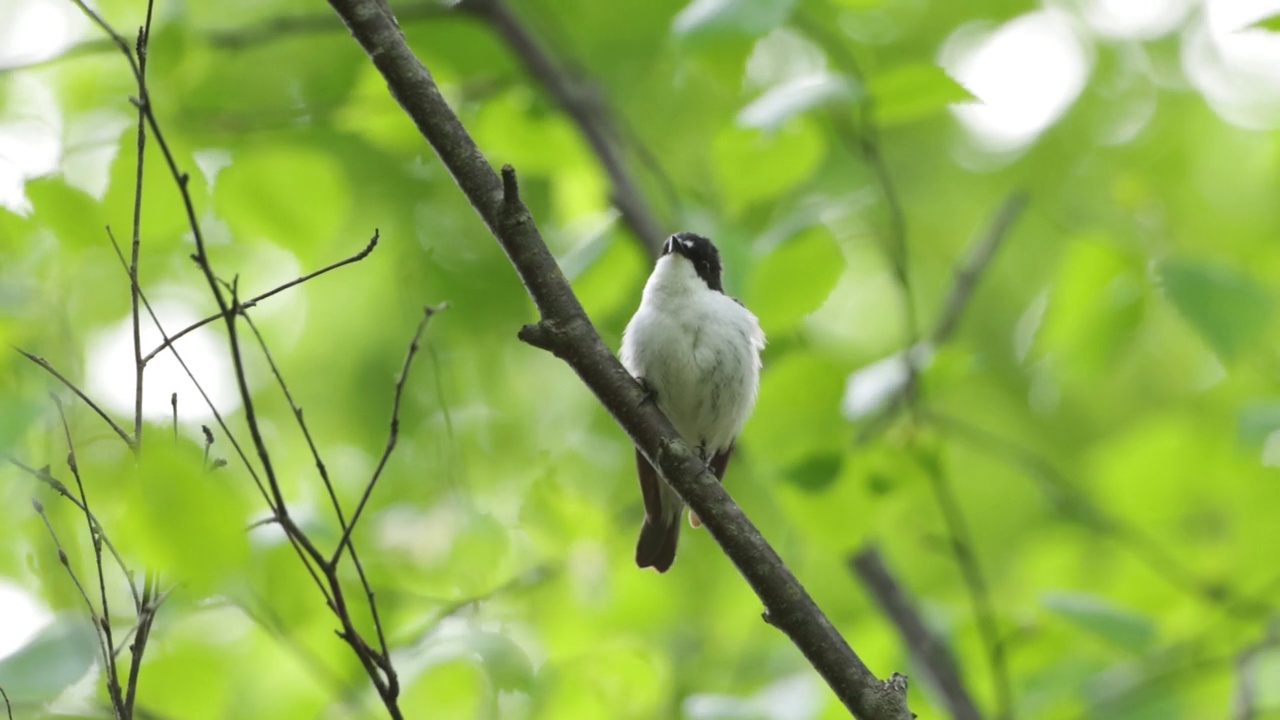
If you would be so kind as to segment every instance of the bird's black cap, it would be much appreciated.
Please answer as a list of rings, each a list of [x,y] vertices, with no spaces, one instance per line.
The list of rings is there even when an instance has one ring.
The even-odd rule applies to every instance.
[[[722,267],[718,250],[711,240],[691,232],[678,232],[669,237],[663,247],[662,255],[677,253],[692,262],[697,273],[712,290],[723,293],[722,280]]]

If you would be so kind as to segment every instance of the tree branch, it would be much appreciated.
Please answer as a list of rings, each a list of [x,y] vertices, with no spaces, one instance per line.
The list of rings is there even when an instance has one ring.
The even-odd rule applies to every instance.
[[[870,543],[850,557],[849,566],[858,577],[886,616],[894,623],[907,646],[916,667],[924,673],[926,685],[932,686],[949,714],[957,720],[980,720],[981,715],[969,694],[945,642],[926,625],[904,587],[896,579],[885,564],[878,548]]]
[[[107,423],[111,428],[131,449],[136,450],[136,444],[133,438],[112,418],[83,391],[74,383],[59,372],[47,360],[15,346],[14,350],[53,376],[80,398],[89,407]]]
[[[440,157],[513,264],[540,313],[540,321],[521,330],[520,338],[554,353],[570,365],[700,518],[764,603],[769,621],[788,635],[851,712],[864,719],[912,718],[905,699],[905,678],[896,675],[886,683],[878,679],[854,653],[757,530],[656,407],[642,402],[643,392],[597,334],[545,244],[529,212],[519,198],[515,170],[505,166],[500,180],[440,93],[427,69],[409,48],[393,19],[373,0],[329,0],[385,79],[392,93]]]
[[[955,331],[981,276],[1008,235],[1008,231],[1024,209],[1028,200],[1026,193],[1014,193],[1005,199],[997,211],[994,218],[978,241],[968,253],[966,259],[956,268],[954,280],[944,301],[930,339],[936,345],[947,341]]]
[[[282,284],[240,303],[241,310],[246,310],[255,306],[259,302],[283,291],[346,265],[361,261],[374,251],[379,240],[379,234],[377,230],[363,249],[352,255],[288,282]],[[221,313],[208,316],[183,328],[171,336],[165,337],[162,343],[142,358],[144,364],[185,335],[197,329],[222,318]]]
[[[637,186],[619,149],[619,134],[612,124],[598,88],[584,80],[573,76],[559,65],[503,0],[462,0],[455,8],[487,22],[522,62],[531,76],[540,83],[577,126],[599,160],[613,187],[612,200],[624,221],[651,256],[657,257],[666,235]]]

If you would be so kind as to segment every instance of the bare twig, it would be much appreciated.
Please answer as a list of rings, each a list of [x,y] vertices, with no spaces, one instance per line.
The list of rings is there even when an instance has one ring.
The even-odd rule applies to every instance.
[[[388,438],[382,454],[369,481],[366,486],[349,522],[345,524],[343,534],[329,562],[330,565],[336,565],[341,556],[383,470],[398,441],[399,415],[401,400],[405,383],[414,358],[420,346],[420,339],[434,313],[447,308],[447,303],[436,307],[427,306],[413,336],[394,387],[393,403]]]
[[[20,348],[14,347],[13,349],[52,375],[75,394],[110,426],[113,431],[132,449],[136,449],[136,444],[131,436],[94,401],[74,383],[60,373],[45,359]]]
[[[131,312],[135,368],[135,395],[134,440],[139,448],[142,443],[144,377],[145,363],[142,358],[140,313],[139,308],[139,264],[141,244],[141,225],[146,137],[146,118],[142,109],[147,103],[145,79],[147,63],[147,47],[153,15],[153,0],[148,0],[145,20],[136,41],[135,50],[137,60],[136,67],[140,97],[138,108],[136,139],[136,152],[135,193],[133,207],[131,252],[129,266]]]
[[[148,572],[144,581],[143,600],[138,615],[136,632],[133,642],[130,646],[131,659],[125,703],[125,718],[132,718],[136,700],[136,693],[141,667],[141,662],[153,623],[157,612],[167,594],[160,594],[158,575],[154,572]]]
[[[114,653],[115,644],[102,559],[103,542],[93,515],[90,511],[89,504],[76,457],[75,448],[63,405],[56,395],[51,395],[58,412],[68,449],[67,464],[74,478],[80,497],[80,504],[93,548],[99,588],[99,599],[102,610],[98,629],[103,635],[106,646],[112,650],[107,656],[107,663],[104,668],[108,693],[117,712],[123,713],[124,707]],[[126,713],[122,717],[130,717]]]
[[[398,680],[386,651],[380,620],[375,621],[383,649],[380,653],[369,647],[355,629],[345,602],[335,564],[326,562],[310,538],[300,530],[289,514],[266,447],[262,437],[252,398],[248,390],[236,322],[237,318],[244,317],[245,305],[239,301],[236,283],[226,284],[216,277],[208,261],[202,232],[188,187],[188,176],[179,170],[154,113],[145,85],[145,79],[131,60],[139,90],[139,98],[134,101],[143,114],[179,190],[196,247],[193,257],[219,307],[219,315],[226,324],[233,367],[246,420],[266,482],[265,487],[219,416],[219,421],[249,469],[273,514],[273,519],[282,529],[330,607],[341,620],[344,628],[338,634],[352,646],[393,719],[402,717],[397,702],[399,690]],[[137,637],[133,647],[135,652],[126,704],[131,710],[136,684],[136,668],[140,666],[141,652],[150,629],[151,614],[140,619]],[[376,233],[368,246],[358,255],[282,286],[267,294],[273,294],[327,271],[362,258],[372,251],[377,239]],[[148,600],[155,597],[158,585],[153,579],[144,591],[144,606],[149,607]],[[160,325],[140,289],[139,296],[155,321]],[[363,579],[371,606],[373,601],[373,592]],[[172,349],[172,338],[166,337],[165,347]],[[123,262],[123,255],[113,237],[112,241]],[[223,294],[224,284],[230,296]]]
[[[42,520],[55,546],[59,561],[67,572],[85,604],[91,620],[102,657],[104,671],[110,677],[114,675],[114,660],[110,643],[104,633],[108,625],[97,611],[84,585],[71,567],[68,557],[53,526],[46,513],[43,504],[33,498],[31,504]],[[107,686],[111,699],[113,711],[120,717],[127,718],[123,713],[124,706],[119,695],[119,686],[109,680]]]
[[[133,574],[126,564],[122,556],[106,534],[99,521],[82,501],[73,494],[64,483],[55,478],[50,472],[48,467],[36,469],[12,457],[5,458],[13,465],[41,482],[69,501],[83,512],[90,520],[94,536],[100,538],[115,560],[120,570],[127,580],[136,605],[140,603],[140,598]]]
[[[618,421],[640,449],[697,514],[760,597],[771,622],[787,634],[851,712],[865,719],[910,719],[902,676],[880,681],[846,643],[763,537],[653,403],[642,403],[643,392],[597,334],[545,244],[519,193],[515,170],[505,166],[499,178],[440,93],[428,71],[409,48],[401,31],[375,0],[329,0],[387,82],[392,93],[430,143],[514,265],[540,313],[541,321],[521,328],[520,339],[566,360]]]
[[[139,297],[151,320],[175,359],[204,401],[218,425],[230,442],[265,501],[271,507],[271,499],[257,472],[235,436],[230,430],[221,414],[172,342],[172,338],[168,335],[148,299],[145,292],[139,289]],[[119,244],[108,227],[107,235],[125,272],[128,273],[128,263]],[[206,441],[204,461],[207,465],[209,448],[213,441],[213,436],[207,427],[204,427]]]
[[[344,530],[344,540],[347,544],[370,611],[379,645],[378,653],[369,653],[365,661],[381,668],[387,680],[388,690],[393,696],[398,689],[398,677],[390,661],[390,655],[374,593],[354,544],[350,544],[346,533],[354,523],[348,524],[325,465],[304,418],[303,410],[295,401],[262,336],[248,314],[243,314],[244,319],[257,339],[260,347],[291,409],[307,443],[340,525]],[[333,561],[320,567],[332,590],[331,606],[344,624],[343,635],[357,654],[366,654],[368,647],[359,637],[346,611],[345,602],[337,572],[337,561],[341,554],[341,543]],[[410,353],[396,386],[393,420],[393,435],[398,422],[399,400],[412,355],[433,309],[429,308],[410,346]],[[394,444],[391,440],[379,466],[380,471]],[[377,478],[376,472],[366,491],[365,499]]]
[[[612,199],[624,221],[649,253],[655,257],[659,254],[665,234],[635,182],[620,151],[620,135],[613,126],[599,90],[587,81],[572,76],[555,61],[551,55],[503,0],[462,0],[455,8],[480,18],[493,28],[525,66],[531,76],[541,84],[578,127],[602,165],[613,186]]]
[[[0,686],[0,695],[3,699],[5,706],[8,720],[13,720],[12,708],[8,697],[2,686]]]
[[[353,255],[271,289],[239,304],[241,310],[250,309],[261,301],[290,288],[336,269],[362,260],[374,250],[379,240],[379,235],[376,231],[364,248]],[[148,362],[160,352],[185,335],[210,323],[222,318],[222,314],[213,314],[187,326],[167,338],[158,346],[142,357],[143,364]]]
[[[893,623],[902,637],[917,667],[925,674],[925,683],[934,689],[942,705],[955,720],[979,720],[981,716],[962,680],[958,669],[945,641],[926,625],[904,587],[900,584],[887,567],[878,548],[869,544],[850,557],[849,564],[883,612]]]

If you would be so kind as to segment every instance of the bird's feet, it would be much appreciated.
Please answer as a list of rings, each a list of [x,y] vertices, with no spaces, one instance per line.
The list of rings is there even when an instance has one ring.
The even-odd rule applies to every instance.
[[[637,377],[636,380],[642,390],[642,396],[640,401],[637,406],[642,405],[648,402],[656,401],[657,397],[657,391],[644,377]]]

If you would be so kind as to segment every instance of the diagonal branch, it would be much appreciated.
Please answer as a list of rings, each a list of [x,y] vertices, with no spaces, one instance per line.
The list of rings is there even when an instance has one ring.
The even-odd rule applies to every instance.
[[[127,581],[136,607],[141,603],[133,572],[129,569],[122,556],[106,534],[100,522],[87,506],[69,490],[65,484],[53,476],[47,466],[39,469],[32,467],[13,457],[5,457],[8,462],[47,486],[73,504],[85,514],[92,524],[92,531],[96,537],[100,538],[115,560],[117,565]]]
[[[927,626],[905,589],[897,580],[886,565],[878,548],[868,544],[848,559],[849,564],[882,610],[898,629],[914,661],[914,665],[925,675],[925,683],[933,687],[949,714],[957,720],[980,720],[981,715],[964,685],[954,660],[943,639]]]
[[[954,280],[943,303],[941,311],[930,337],[933,344],[940,344],[948,340],[955,331],[981,277],[1008,235],[1011,227],[1026,205],[1028,198],[1025,193],[1014,193],[1004,200],[982,236],[970,251],[962,264],[956,269]]]
[[[656,257],[659,253],[665,234],[635,182],[619,149],[619,134],[613,125],[597,88],[584,80],[573,76],[559,65],[503,0],[463,0],[455,7],[460,11],[474,15],[490,25],[523,63],[532,77],[542,84],[553,99],[575,123],[599,160],[613,187],[612,200],[625,222],[650,255]]]
[[[879,680],[846,643],[764,538],[654,404],[642,402],[643,392],[598,335],[545,244],[526,206],[520,200],[515,171],[506,166],[499,178],[440,93],[427,69],[409,48],[394,20],[380,9],[376,0],[329,0],[387,82],[391,92],[424,135],[514,265],[542,317],[539,322],[521,329],[521,340],[554,353],[569,364],[699,517],[763,602],[769,622],[787,634],[852,713],[865,719],[911,719],[905,698],[906,678],[896,675],[888,681]]]
[[[365,488],[349,522],[345,523],[342,536],[329,562],[329,566],[336,566],[344,551],[350,544],[350,537],[398,441],[399,433],[399,414],[404,387],[414,358],[419,350],[421,338],[429,322],[435,313],[448,307],[446,303],[436,307],[427,306],[413,336],[394,387],[393,403],[387,442],[371,477]],[[341,511],[337,511],[341,520]]]
[[[376,231],[364,248],[350,256],[278,286],[240,303],[240,310],[246,310],[252,308],[259,302],[290,288],[336,269],[362,260],[374,251],[379,240],[379,233]],[[221,312],[206,317],[185,327],[172,335],[164,338],[163,342],[141,358],[144,364],[185,335],[206,325],[222,318]]]
[[[102,611],[98,629],[103,634],[105,645],[113,651],[107,655],[104,671],[106,675],[106,685],[114,707],[121,711],[125,706],[121,694],[121,690],[114,652],[115,644],[111,622],[111,616],[102,557],[103,540],[95,519],[89,508],[89,504],[77,461],[75,447],[64,407],[55,394],[50,394],[56,406],[68,449],[67,464],[74,478],[80,498],[80,504],[93,547],[96,571],[99,587],[99,599]]]
[[[81,389],[57,370],[46,360],[15,346],[14,350],[49,373],[75,394],[110,426],[113,431],[132,449],[136,449],[136,442],[128,433]]]

